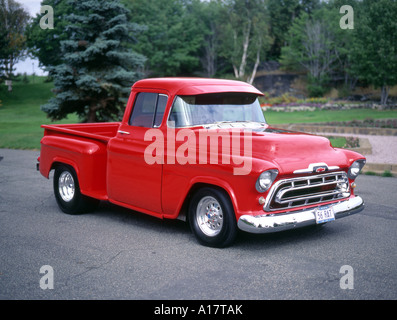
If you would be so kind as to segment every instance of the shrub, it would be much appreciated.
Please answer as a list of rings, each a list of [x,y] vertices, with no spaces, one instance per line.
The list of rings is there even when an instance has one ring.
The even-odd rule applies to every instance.
[[[327,88],[319,84],[313,83],[315,84],[309,84],[308,86],[309,96],[312,97],[322,97],[327,92]]]
[[[360,147],[360,143],[358,142],[360,142],[358,137],[346,137],[346,147],[349,148],[356,148]]]
[[[392,173],[390,171],[386,170],[382,173],[382,177],[393,177]]]
[[[265,96],[260,98],[260,102],[263,104],[278,105],[283,105],[288,104],[295,103],[299,100],[297,98],[293,96],[288,93],[284,93],[283,95],[276,97],[271,98],[269,94],[266,92],[265,91]]]
[[[326,92],[327,92],[329,88],[328,87],[329,80],[327,76],[323,76],[319,78],[315,78],[309,75],[307,87],[309,94],[309,96],[315,98],[319,97],[323,97]]]

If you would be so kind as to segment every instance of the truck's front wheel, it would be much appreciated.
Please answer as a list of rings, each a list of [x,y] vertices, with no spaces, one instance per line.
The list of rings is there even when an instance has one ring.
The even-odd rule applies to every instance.
[[[68,214],[78,214],[91,211],[95,209],[98,206],[99,202],[98,200],[90,198],[82,194],[81,194],[78,180],[75,171],[72,167],[65,165],[60,165],[56,167],[54,175],[54,185],[53,183],[55,197],[59,207],[64,212]]]
[[[229,198],[223,191],[213,188],[202,188],[196,192],[190,202],[189,209],[189,221],[192,231],[200,243],[207,246],[216,247],[225,247],[233,243],[237,233],[237,225],[233,207]]]

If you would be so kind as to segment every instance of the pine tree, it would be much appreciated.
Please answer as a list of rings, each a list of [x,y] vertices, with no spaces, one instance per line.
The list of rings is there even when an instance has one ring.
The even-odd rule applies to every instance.
[[[59,50],[63,57],[61,64],[47,68],[54,79],[55,95],[47,104],[42,106],[42,110],[46,112],[51,119],[56,120],[64,118],[71,113],[77,113],[81,120],[88,122],[105,121],[120,119],[131,85],[140,78],[139,70],[143,65],[146,58],[128,49],[128,44],[134,42],[131,34],[141,31],[142,27],[129,22],[128,17],[129,11],[117,0],[71,0],[70,4],[75,8],[73,13],[65,17],[68,24],[66,28],[68,39],[61,41]]]

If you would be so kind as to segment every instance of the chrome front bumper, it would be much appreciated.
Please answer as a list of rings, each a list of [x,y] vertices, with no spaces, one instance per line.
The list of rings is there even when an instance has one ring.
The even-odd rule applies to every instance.
[[[239,229],[251,233],[269,233],[287,230],[316,224],[315,212],[318,207],[314,207],[306,210],[296,211],[289,212],[285,214],[263,215],[254,216],[250,215],[244,215],[239,218],[238,223]],[[337,219],[358,213],[364,209],[364,202],[361,197],[355,196],[355,197],[332,205],[335,215],[335,219]]]

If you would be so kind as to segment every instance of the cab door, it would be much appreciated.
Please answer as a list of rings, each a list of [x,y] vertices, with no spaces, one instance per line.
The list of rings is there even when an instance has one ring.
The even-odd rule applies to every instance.
[[[145,153],[153,142],[152,140],[145,141],[145,134],[150,130],[154,130],[157,136],[163,134],[160,128],[168,99],[166,94],[159,92],[139,92],[135,95],[134,104],[128,123],[123,123],[120,127],[117,136],[110,141],[108,148],[108,193],[110,201],[136,209],[157,216],[162,216],[161,197],[161,193],[162,173],[163,165],[160,161],[155,163],[149,162],[145,158]],[[156,152],[161,152],[160,147]]]

